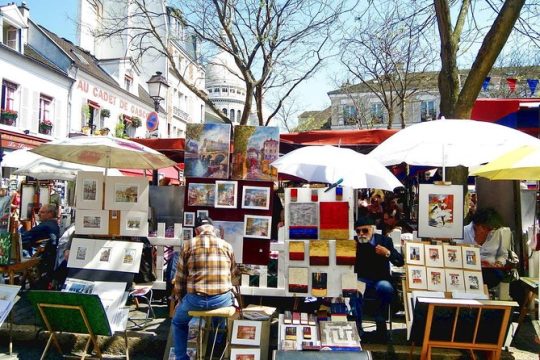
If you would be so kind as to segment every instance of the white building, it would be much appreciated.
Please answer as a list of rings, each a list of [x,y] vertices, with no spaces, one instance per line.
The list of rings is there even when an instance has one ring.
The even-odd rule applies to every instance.
[[[139,11],[129,0],[79,0],[79,19],[81,23],[78,36],[79,45],[99,59],[101,64],[120,84],[134,81],[135,76],[139,78],[139,84],[146,86],[145,82],[158,71],[166,78],[170,86],[167,97],[160,104],[165,110],[167,119],[161,119],[159,130],[159,137],[179,137],[184,136],[187,122],[201,123],[204,117],[204,102],[177,79],[171,70],[172,66],[171,60],[153,50],[146,51],[136,64],[131,64],[131,59],[136,59],[140,49],[134,52],[130,37],[135,30],[125,29],[115,36],[104,39],[97,38],[91,33],[95,30],[99,31],[110,26],[106,21],[112,16],[125,18],[132,25],[148,27],[148,19],[134,14]],[[198,40],[186,32],[183,24],[174,15],[176,9],[167,6],[167,0],[146,2],[147,10],[161,15],[153,17],[152,22],[171,55],[178,70],[187,81],[200,89],[204,89],[204,69],[198,62]],[[146,37],[146,46],[160,47],[156,39]]]

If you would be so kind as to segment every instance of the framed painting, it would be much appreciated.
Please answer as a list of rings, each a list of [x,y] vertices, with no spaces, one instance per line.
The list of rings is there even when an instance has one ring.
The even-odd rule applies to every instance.
[[[80,171],[77,173],[75,197],[77,209],[88,209],[99,210],[103,209],[104,181],[104,176],[102,172],[96,172]]]
[[[215,202],[215,184],[211,183],[189,183],[188,187],[187,198],[187,202],[188,206],[200,206],[213,207]]]
[[[288,289],[289,293],[308,293],[308,268],[294,267],[288,267]]]
[[[214,207],[219,208],[237,208],[237,203],[238,181],[225,181],[217,180],[215,184],[216,189],[215,202]]]
[[[422,266],[410,265],[406,267],[407,271],[407,275],[408,287],[411,289],[427,289],[426,267]]]
[[[231,340],[231,344],[240,345],[244,345],[259,346],[261,341],[261,333],[262,323],[261,321],[241,320],[234,320],[233,323],[232,335]]]
[[[480,271],[481,269],[480,248],[476,247],[468,246],[462,246],[463,264],[464,269],[472,270],[476,270]]]
[[[336,265],[355,265],[356,259],[356,242],[352,240],[335,240],[336,254]]]
[[[195,212],[184,212],[183,217],[183,224],[184,226],[193,227],[195,224]]]
[[[327,281],[327,277],[328,279],[327,273],[321,272],[313,272],[312,275],[312,287],[311,285],[312,290],[311,292],[312,296],[317,297],[326,297],[327,295],[327,287],[328,289]]]
[[[343,273],[341,277],[342,296],[347,297],[349,297],[357,293],[357,278],[356,274],[351,272],[352,273]]]
[[[289,260],[292,261],[304,261],[305,259],[305,243],[302,241],[290,241],[288,242],[289,246],[288,245],[289,253]]]
[[[193,239],[193,228],[183,228],[182,231],[182,237],[183,241],[189,241],[192,237]]]
[[[197,213],[197,217],[199,217],[204,216],[209,217],[209,211],[207,210],[197,210],[196,215]]]
[[[289,203],[288,209],[289,239],[318,239],[318,227],[319,223],[318,210],[318,204],[312,202],[308,203],[296,202],[294,203]]]
[[[260,360],[260,349],[256,348],[231,348],[230,359],[231,360]]]
[[[444,261],[445,267],[457,268],[461,268],[463,267],[461,246],[455,245],[443,244]]]
[[[185,151],[184,161],[185,163],[185,171],[184,175],[187,177],[195,177],[225,179],[229,178],[230,139],[231,124],[203,123],[205,124],[187,124],[186,128]]]
[[[463,238],[463,187],[460,185],[444,185],[420,184],[419,189],[418,232],[418,237],[439,238]]]
[[[431,291],[446,291],[446,279],[445,272],[444,268],[427,267],[427,289]]]
[[[233,248],[235,259],[237,263],[242,263],[243,259],[243,230],[244,225],[241,221],[237,222],[227,221],[213,221],[213,225],[215,230],[219,232],[219,236],[231,245]]]
[[[148,211],[149,199],[148,187],[149,189],[148,179],[145,177],[113,176],[109,176],[105,178],[106,184],[105,193],[106,191],[105,205],[105,209],[112,210]]]
[[[271,231],[271,216],[264,216],[248,215],[244,215],[244,237],[258,238],[263,239],[270,239]]]
[[[271,189],[269,187],[247,186],[243,186],[242,193],[242,208],[247,209],[268,210],[270,207],[270,193]]]
[[[483,279],[481,271],[463,271],[464,280],[465,286],[465,291],[467,292],[484,294],[484,286]]]
[[[19,220],[29,220],[33,218],[34,204],[34,196],[36,193],[36,189],[34,184],[23,183],[21,186],[19,213]]]
[[[425,244],[424,246],[425,262],[427,267],[444,267],[444,262],[443,249],[442,245]]]
[[[445,274],[446,272],[446,287],[448,292],[457,291],[464,291],[465,289],[465,285],[464,281],[463,270],[459,269],[446,269]]]
[[[232,179],[239,180],[277,181],[277,169],[269,165],[279,158],[279,127],[257,126],[235,126],[234,131],[234,148],[232,168]]]
[[[421,242],[406,241],[405,246],[405,263],[412,265],[425,265],[424,258],[424,244]]]
[[[120,218],[120,236],[148,236],[148,216],[146,212],[140,211],[121,211]]]
[[[95,210],[77,209],[75,219],[75,233],[83,235],[108,235],[109,227],[109,210]]]
[[[338,240],[346,240],[350,239],[349,212],[349,202],[340,202],[319,202],[319,239]]]
[[[330,254],[329,246],[329,242],[326,240],[315,240],[309,242],[309,261],[310,265],[315,266],[329,266],[329,252]]]

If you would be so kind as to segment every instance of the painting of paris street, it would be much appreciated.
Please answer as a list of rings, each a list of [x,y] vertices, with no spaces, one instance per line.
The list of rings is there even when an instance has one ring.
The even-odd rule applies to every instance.
[[[231,127],[229,124],[220,124],[207,123],[203,124],[187,124],[186,133],[185,156],[185,177],[197,177],[227,179],[229,174],[230,137]]]
[[[279,153],[279,127],[236,126],[234,130],[234,150],[232,160],[232,178],[238,180],[246,180],[273,181],[277,180],[277,170],[269,164],[278,159]]]

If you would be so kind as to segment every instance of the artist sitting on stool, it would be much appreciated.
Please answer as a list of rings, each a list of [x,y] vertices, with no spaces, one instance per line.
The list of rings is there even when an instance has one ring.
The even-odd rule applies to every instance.
[[[391,302],[395,291],[391,283],[390,262],[395,266],[403,266],[404,262],[403,256],[395,249],[391,238],[379,234],[375,234],[374,220],[368,217],[362,217],[357,220],[355,224],[355,230],[358,235],[354,237],[357,242],[356,251],[356,255],[355,272],[358,276],[358,280],[366,284],[366,291],[371,288],[375,290],[379,303],[378,311],[376,317],[377,336],[381,341],[387,338],[385,317],[387,309]],[[363,294],[359,293],[351,299],[356,309],[358,331],[362,333],[362,316]]]

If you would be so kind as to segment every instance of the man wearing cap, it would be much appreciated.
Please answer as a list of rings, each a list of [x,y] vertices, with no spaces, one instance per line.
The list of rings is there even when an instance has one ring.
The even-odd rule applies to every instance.
[[[196,236],[188,241],[183,242],[179,255],[174,287],[174,295],[182,301],[177,305],[172,322],[175,354],[177,360],[190,360],[186,352],[188,335],[188,325],[191,318],[187,312],[194,310],[206,310],[224,307],[233,305],[232,278],[236,273],[236,265],[232,248],[230,244],[216,236],[212,220],[205,215],[200,215],[195,222],[195,230]]]
[[[356,233],[355,240],[357,241],[355,271],[358,277],[358,281],[365,283],[366,287],[364,293],[370,289],[375,290],[379,303],[378,311],[376,315],[377,336],[386,338],[386,310],[390,304],[395,291],[391,283],[390,262],[395,266],[403,266],[404,260],[401,254],[395,249],[391,238],[379,234],[375,234],[374,220],[369,217],[361,217],[355,223],[355,229]],[[363,294],[359,293],[353,299],[353,304],[356,308],[357,318],[357,325],[361,333],[362,317]]]

